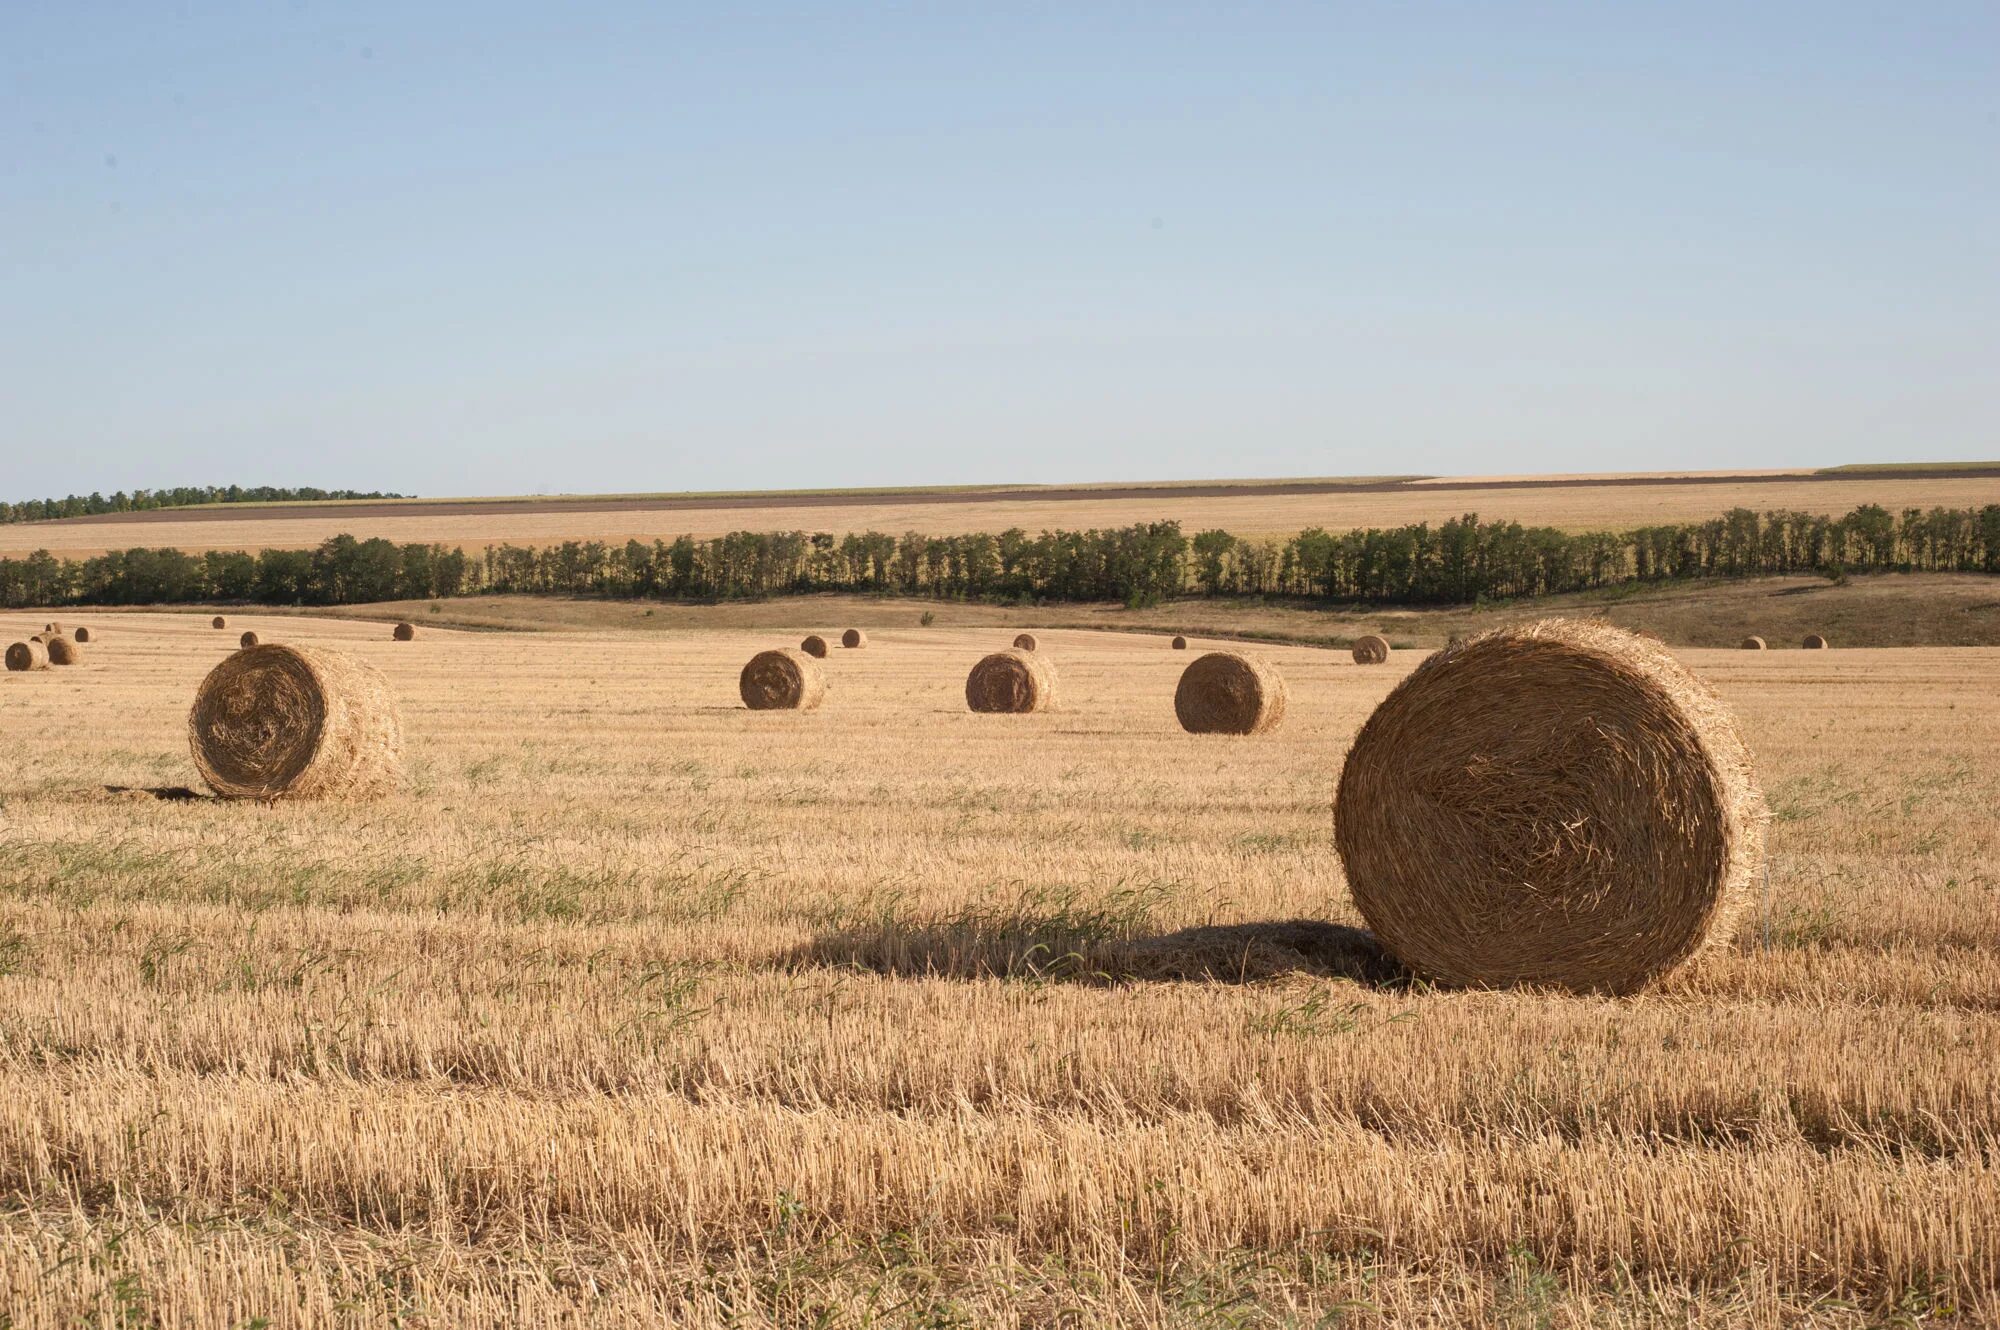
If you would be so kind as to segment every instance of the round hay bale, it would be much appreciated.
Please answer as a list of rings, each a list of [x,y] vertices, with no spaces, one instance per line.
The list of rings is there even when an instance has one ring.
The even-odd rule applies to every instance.
[[[1033,633],[1023,632],[1016,635],[1011,645],[1016,649],[1028,652],[1032,652],[1038,649],[1038,640]]]
[[[1049,658],[1037,652],[1010,649],[985,656],[975,665],[968,675],[965,692],[969,710],[981,713],[1018,714],[1050,710],[1055,706],[1057,681],[1055,670]]]
[[[254,631],[246,631],[241,634],[240,641],[240,646],[245,649],[258,646],[260,642],[258,634]]]
[[[46,623],[43,632],[51,635],[60,634],[62,630],[59,624],[54,622]]]
[[[45,631],[31,636],[28,641],[32,643],[46,645],[54,635]]]
[[[1428,658],[1388,696],[1359,731],[1341,774],[1335,806],[1336,842],[1355,904],[1388,950],[1414,971],[1445,983],[1484,986],[1531,984],[1613,993],[1632,992],[1726,938],[1751,896],[1763,861],[1767,811],[1731,712],[1663,647],[1603,625],[1549,620],[1483,634]]]
[[[83,655],[76,643],[64,636],[57,635],[50,638],[45,644],[49,662],[53,666],[68,666],[80,663]]]
[[[49,665],[49,656],[45,645],[38,638],[14,643],[5,650],[4,661],[7,670],[13,672],[46,669]]]
[[[220,630],[226,628],[226,620],[223,616],[217,615],[211,621],[211,625],[213,629]]]
[[[400,622],[395,625],[392,634],[393,641],[412,641],[416,635],[416,627],[410,622]]]
[[[1766,644],[1763,638],[1753,635],[1743,639],[1739,645],[1741,650],[1766,650]]]
[[[93,639],[93,633],[91,629],[85,626],[79,626],[74,632],[74,640],[79,643],[90,643]]]
[[[1188,641],[1186,637],[1177,635],[1171,639],[1171,648],[1175,650],[1184,650],[1188,649]]]
[[[801,643],[799,649],[809,655],[816,658],[825,658],[829,653],[828,644],[824,638],[816,634],[807,636]]]
[[[1391,654],[1391,647],[1388,641],[1379,635],[1369,634],[1358,638],[1353,644],[1351,650],[1352,659],[1355,663],[1365,665],[1375,665],[1385,663]]]
[[[402,766],[402,734],[399,708],[383,676],[371,666],[346,655],[322,649],[271,644],[246,648],[223,659],[202,682],[189,716],[190,747],[202,779],[222,797],[273,800],[360,798],[387,793],[400,782]]]
[[[801,650],[774,649],[758,653],[743,667],[739,683],[742,700],[752,710],[790,709],[811,710],[819,706],[826,692],[825,678],[820,666]]]
[[[1276,727],[1283,719],[1289,694],[1277,670],[1266,661],[1236,652],[1209,652],[1193,661],[1182,673],[1174,698],[1175,713],[1187,732],[1245,735],[1263,733]]]
[[[1828,649],[1830,644],[1825,636],[1818,634],[1809,634],[1802,642],[1803,649]]]
[[[856,628],[849,628],[842,633],[841,643],[844,648],[861,648],[866,645],[867,639],[864,632]]]

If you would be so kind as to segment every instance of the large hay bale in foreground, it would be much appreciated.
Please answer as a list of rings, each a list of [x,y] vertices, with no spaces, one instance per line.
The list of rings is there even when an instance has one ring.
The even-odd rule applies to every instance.
[[[246,631],[241,634],[239,641],[240,647],[246,649],[260,645],[259,635],[254,631]]]
[[[1818,634],[1809,634],[1803,641],[1802,645],[1803,649],[1828,649],[1830,645],[1828,640],[1825,636]]]
[[[1196,659],[1183,671],[1174,698],[1175,713],[1183,728],[1189,732],[1246,735],[1262,733],[1275,728],[1284,718],[1288,697],[1286,685],[1274,666],[1258,658],[1234,652],[1210,652]]]
[[[1028,652],[1032,652],[1038,649],[1038,639],[1033,633],[1023,632],[1016,635],[1011,645],[1016,649]]]
[[[1335,808],[1336,843],[1356,905],[1387,948],[1414,971],[1443,982],[1467,985],[1545,984],[1581,991],[1628,993],[1728,937],[1762,867],[1767,812],[1734,718],[1715,695],[1662,647],[1605,625],[1548,620],[1473,637],[1426,660],[1383,701],[1358,734],[1341,774]]]
[[[49,668],[49,659],[46,647],[38,638],[11,644],[5,651],[4,660],[7,671],[20,672]]]
[[[1766,650],[1766,642],[1762,637],[1753,635],[1743,639],[1739,645],[1741,650]]]
[[[842,647],[851,649],[864,647],[867,641],[866,634],[857,628],[849,628],[842,633],[841,640]]]
[[[799,649],[809,655],[816,658],[826,658],[829,653],[829,646],[824,638],[816,634],[809,635],[802,640]]]
[[[965,691],[969,710],[981,713],[1020,714],[1052,709],[1056,702],[1057,677],[1049,657],[1036,652],[1012,649],[990,654],[979,661],[968,674]]]
[[[89,627],[79,626],[74,633],[74,641],[81,643],[90,643],[93,639],[93,632]]]
[[[1178,650],[1184,650],[1188,649],[1188,641],[1186,637],[1177,635],[1171,639],[1171,649]]]
[[[1370,634],[1359,638],[1352,644],[1351,655],[1356,664],[1373,665],[1385,663],[1391,654],[1391,645],[1385,638],[1378,635]]]
[[[212,618],[211,623],[212,628],[218,630],[226,628],[226,620],[223,616],[217,615]]]
[[[82,658],[82,652],[75,642],[64,636],[57,635],[50,638],[45,644],[49,662],[53,666],[69,666],[79,664]]]
[[[205,782],[223,797],[274,800],[361,798],[387,793],[401,781],[402,737],[399,709],[384,677],[371,666],[346,655],[322,649],[272,644],[246,648],[223,659],[202,682],[188,720],[193,761]]]
[[[398,622],[391,633],[394,641],[412,641],[416,635],[416,628],[411,622]]]
[[[758,653],[743,667],[739,682],[740,694],[746,706],[754,710],[788,709],[811,710],[819,706],[826,692],[825,677],[817,662],[800,650],[774,649]]]

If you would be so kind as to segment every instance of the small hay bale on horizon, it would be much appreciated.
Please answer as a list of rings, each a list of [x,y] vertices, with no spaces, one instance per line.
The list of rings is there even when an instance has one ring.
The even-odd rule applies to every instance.
[[[1748,650],[1766,650],[1766,642],[1762,637],[1753,635],[1745,638],[1739,643],[1739,649]]]
[[[45,644],[50,666],[72,666],[80,663],[83,654],[78,646],[70,639],[59,634],[50,638]]]
[[[90,643],[93,639],[93,632],[88,626],[79,626],[74,633],[74,641],[81,643]]]
[[[1825,636],[1815,633],[1805,637],[1802,644],[1802,648],[1811,650],[1828,649],[1830,645],[1828,640]]]
[[[405,621],[396,624],[392,632],[392,640],[399,641],[413,641],[416,635],[416,629],[413,623]]]
[[[826,658],[829,653],[829,645],[822,636],[815,634],[806,636],[802,641],[799,649],[807,654],[816,658]]]
[[[46,646],[36,637],[29,640],[13,643],[5,650],[4,661],[7,670],[11,672],[22,672],[49,668],[49,660]]]
[[[1288,690],[1280,673],[1267,660],[1237,652],[1219,651],[1201,655],[1184,670],[1174,696],[1174,711],[1183,729],[1191,733],[1247,735],[1265,733],[1281,724],[1288,704]]]
[[[212,628],[218,630],[224,629],[227,625],[226,620],[223,616],[217,615],[212,618],[211,623]]]
[[[1547,985],[1581,992],[1627,993],[1642,987],[1726,940],[1751,898],[1762,865],[1768,813],[1734,717],[1714,693],[1660,645],[1604,625],[1548,620],[1482,634],[1428,658],[1389,694],[1358,733],[1339,777],[1334,836],[1355,905],[1387,949],[1415,972],[1442,983],[1465,986]]]
[[[1175,635],[1171,641],[1171,649],[1178,650],[1184,650],[1188,649],[1188,639],[1183,636]]]
[[[799,650],[779,648],[759,652],[744,666],[739,679],[739,691],[745,706],[752,710],[814,710],[821,704],[826,692],[825,676],[821,668],[812,657]]]
[[[1032,652],[1038,649],[1038,639],[1033,633],[1023,632],[1015,636],[1012,645],[1015,649],[1028,652]]]
[[[855,649],[865,647],[867,640],[866,634],[858,628],[849,628],[841,634],[841,644],[844,648]]]
[[[246,649],[258,646],[260,642],[258,634],[254,631],[244,631],[239,640],[240,647]]]
[[[987,714],[1025,714],[1053,709],[1056,703],[1057,677],[1053,664],[1045,654],[1017,649],[1009,649],[983,657],[968,674],[965,689],[968,708],[973,712]]]
[[[401,783],[403,741],[399,708],[384,676],[363,662],[335,651],[273,644],[246,648],[228,656],[203,679],[189,716],[190,749],[201,778],[222,798],[267,800],[361,799],[389,793]]]
[[[1356,664],[1375,665],[1384,663],[1389,659],[1392,648],[1387,639],[1379,635],[1369,634],[1356,639],[1351,648],[1351,657]]]

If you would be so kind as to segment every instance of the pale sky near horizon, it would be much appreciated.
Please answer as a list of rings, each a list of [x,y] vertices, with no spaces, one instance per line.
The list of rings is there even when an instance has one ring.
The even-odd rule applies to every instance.
[[[474,4],[35,4],[0,10],[0,499],[185,483],[306,484],[434,495],[1318,475],[1695,469],[2000,458],[2000,5],[936,6],[921,9]]]

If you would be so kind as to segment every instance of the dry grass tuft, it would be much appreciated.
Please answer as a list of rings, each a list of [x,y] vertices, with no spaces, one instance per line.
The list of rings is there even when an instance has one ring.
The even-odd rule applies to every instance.
[[[399,708],[385,678],[371,666],[336,651],[270,644],[245,648],[214,666],[200,686],[188,722],[190,746],[197,769],[213,790],[227,798],[294,800],[361,798],[387,793],[401,783],[402,731]]]
[[[1355,663],[1365,665],[1373,665],[1385,663],[1390,657],[1391,647],[1388,641],[1379,635],[1369,634],[1359,638],[1352,644],[1351,655]]]
[[[1578,991],[1629,992],[1667,973],[1729,935],[1763,865],[1767,810],[1731,712],[1664,648],[1608,626],[1563,619],[1483,634],[1428,658],[1376,708],[1350,750],[1336,799],[1336,841],[1356,905],[1392,953],[1422,975],[1458,985],[1552,985]]]
[[[1175,713],[1183,728],[1192,733],[1247,735],[1264,733],[1277,727],[1285,716],[1289,691],[1275,667],[1262,659],[1236,652],[1210,652],[1194,660],[1182,673],[1174,698]]]
[[[1052,709],[1056,703],[1057,677],[1049,657],[1036,652],[1011,649],[988,655],[977,663],[967,677],[965,692],[968,707],[974,712],[1020,714]]]
[[[826,693],[825,676],[820,666],[804,652],[790,649],[772,649],[758,653],[744,666],[739,679],[739,691],[745,705],[752,710],[813,710],[820,705]]]

